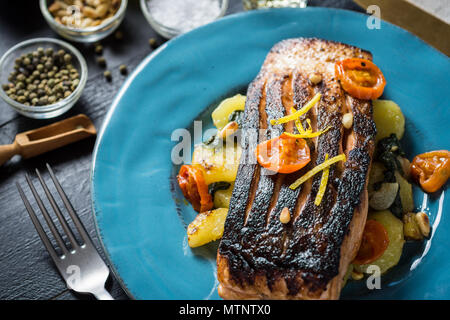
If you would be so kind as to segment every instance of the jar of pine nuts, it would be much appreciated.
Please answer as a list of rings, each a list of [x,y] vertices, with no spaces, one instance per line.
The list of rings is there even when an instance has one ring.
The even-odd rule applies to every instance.
[[[40,0],[40,9],[46,21],[53,30],[66,39],[78,42],[96,42],[106,37],[116,30],[124,18],[128,1],[126,0]]]

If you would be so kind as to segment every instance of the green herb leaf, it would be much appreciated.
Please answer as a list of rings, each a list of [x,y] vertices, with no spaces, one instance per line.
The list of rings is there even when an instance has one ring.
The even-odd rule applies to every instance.
[[[220,190],[224,190],[228,189],[231,185],[229,182],[221,181],[219,182],[215,182],[211,184],[208,185],[208,191],[212,196],[214,200],[214,195],[216,191]]]
[[[234,121],[238,124],[239,128],[242,128],[242,126],[244,111],[242,110],[235,110],[230,114],[228,119],[230,123],[231,122]]]

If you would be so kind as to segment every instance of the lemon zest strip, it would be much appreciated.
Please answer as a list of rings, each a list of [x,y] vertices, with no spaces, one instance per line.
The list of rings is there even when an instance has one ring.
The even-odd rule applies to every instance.
[[[314,203],[317,206],[319,206],[325,193],[328,181],[329,173],[330,170],[329,167],[327,167],[323,170],[320,185]],[[328,152],[325,156],[324,162],[325,161],[327,161],[329,156],[328,157]]]
[[[295,120],[299,117],[307,112],[319,101],[321,97],[321,93],[317,93],[309,102],[300,109],[297,111],[291,114],[284,117],[282,117],[278,119],[277,120],[273,119],[270,121],[271,125],[277,125],[289,122],[290,121]]]
[[[295,121],[295,125],[299,133],[305,133],[305,131],[302,125],[300,118],[297,118]],[[293,106],[291,109],[291,114],[295,113],[297,111]]]
[[[321,131],[313,132],[309,130],[299,134],[294,134],[286,132],[283,132],[287,135],[294,138],[311,138],[316,137],[324,133],[330,129],[332,127],[327,127],[327,128]]]
[[[294,182],[294,183],[290,185],[290,189],[294,190],[300,185],[312,177],[319,172],[330,166],[335,163],[341,161],[346,161],[346,159],[345,154],[341,154],[339,155],[334,157],[330,159],[323,162],[312,169],[305,174]]]

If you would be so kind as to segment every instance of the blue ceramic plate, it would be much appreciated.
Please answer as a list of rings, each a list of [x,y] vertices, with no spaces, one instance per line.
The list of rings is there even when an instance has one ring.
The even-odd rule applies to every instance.
[[[246,91],[246,87],[258,72],[269,49],[280,40],[293,37],[315,37],[348,43],[372,51],[375,63],[382,69],[388,83],[383,97],[396,101],[402,108],[407,120],[405,137],[401,140],[409,158],[418,153],[436,149],[450,149],[449,117],[450,67],[449,59],[404,30],[382,21],[380,30],[369,30],[366,26],[367,16],[354,12],[320,8],[263,10],[230,16],[170,41],[159,50],[144,60],[121,89],[106,119],[95,149],[92,177],[92,197],[98,231],[108,257],[117,277],[131,296],[138,299],[218,299],[215,260],[217,242],[191,251],[187,244],[186,226],[195,216],[195,212],[182,202],[182,195],[171,181],[179,168],[171,163],[171,151],[176,142],[170,138],[176,128],[192,128],[193,120],[202,119],[207,126],[211,124],[210,111],[224,97]],[[369,291],[363,282],[352,282],[342,291],[342,298],[429,299],[450,298],[450,214],[444,192],[428,197],[416,188],[415,201],[418,208],[423,207],[431,216],[433,231],[431,239],[422,243],[408,244],[399,265],[382,277],[382,289]]]

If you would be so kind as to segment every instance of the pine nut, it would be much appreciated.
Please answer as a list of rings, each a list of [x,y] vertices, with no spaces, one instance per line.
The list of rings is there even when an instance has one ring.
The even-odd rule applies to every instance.
[[[288,223],[289,222],[291,218],[289,209],[286,207],[284,207],[280,215],[280,222],[284,224]]]
[[[353,114],[351,113],[345,113],[343,116],[342,121],[343,125],[346,129],[350,129],[352,127],[353,123]]]
[[[430,234],[430,225],[429,218],[427,214],[423,212],[417,212],[415,216],[417,224],[418,224],[420,231],[424,237],[428,237]]]
[[[322,77],[321,75],[317,73],[314,73],[309,76],[309,81],[313,84],[317,84],[321,82],[322,81]]]

